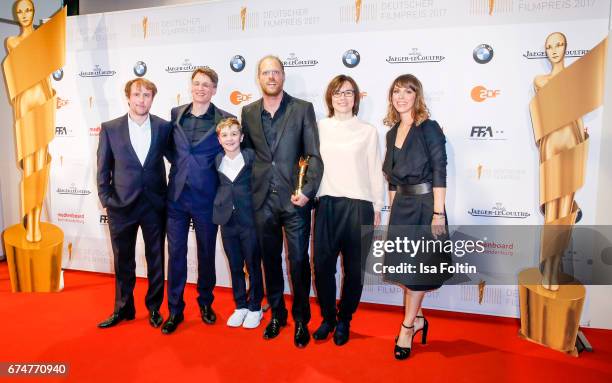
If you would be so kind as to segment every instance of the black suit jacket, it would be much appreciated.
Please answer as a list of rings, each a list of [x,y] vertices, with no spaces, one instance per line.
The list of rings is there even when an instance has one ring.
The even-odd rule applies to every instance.
[[[254,221],[251,184],[251,176],[255,155],[252,149],[246,148],[241,151],[245,163],[233,182],[226,175],[218,171],[225,153],[219,153],[215,160],[215,167],[217,170],[219,178],[219,184],[214,202],[213,217],[213,223],[219,225],[223,225],[227,224],[233,214],[238,224],[244,227],[254,227]]]
[[[98,194],[103,207],[114,209],[120,209],[128,206],[133,202],[143,193],[157,210],[163,210],[165,206],[167,187],[165,165],[163,159],[167,147],[171,129],[169,122],[154,115],[150,114],[151,130],[151,144],[145,161],[142,165],[130,141],[128,123],[128,114],[101,124],[97,154],[97,176]]]
[[[268,195],[273,167],[277,167],[280,177],[278,188],[283,206],[291,208],[290,196],[297,186],[298,162],[300,156],[310,156],[309,165],[306,175],[306,183],[302,193],[311,200],[315,197],[322,177],[323,165],[321,158],[318,131],[313,105],[309,102],[295,98],[286,93],[282,96],[286,98],[286,109],[282,119],[277,122],[278,129],[276,142],[272,148],[268,146],[263,130],[261,116],[264,101],[260,99],[242,108],[242,121],[243,131],[245,135],[244,146],[253,148],[256,154],[252,174],[252,182],[254,209],[259,209]]]

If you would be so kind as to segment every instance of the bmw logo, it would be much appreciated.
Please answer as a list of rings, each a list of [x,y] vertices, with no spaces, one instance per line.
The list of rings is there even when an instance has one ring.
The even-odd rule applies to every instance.
[[[230,61],[230,67],[232,71],[237,72],[241,72],[245,67],[245,60],[243,56],[239,55],[235,55]]]
[[[138,61],[134,66],[133,71],[136,76],[141,77],[145,75],[147,71],[147,67],[145,62],[141,61]]]
[[[493,57],[494,53],[493,48],[490,46],[486,44],[479,44],[473,51],[473,58],[477,63],[481,64],[485,64],[491,61]]]
[[[360,55],[358,51],[352,49],[345,52],[342,57],[342,61],[345,66],[349,68],[353,68],[357,66],[360,62]]]
[[[63,69],[62,70],[61,68],[56,71],[52,73],[52,76],[55,81],[59,81],[62,80],[64,74]]]

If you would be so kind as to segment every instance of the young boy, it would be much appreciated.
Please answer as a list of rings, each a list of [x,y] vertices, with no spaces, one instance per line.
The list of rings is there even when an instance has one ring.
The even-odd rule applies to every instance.
[[[241,126],[238,120],[234,118],[228,118],[219,122],[216,128],[219,141],[225,152],[219,153],[215,159],[215,164],[219,178],[219,184],[214,202],[213,215],[213,222],[221,226],[221,233],[223,245],[230,265],[233,293],[236,305],[236,309],[226,323],[231,327],[257,328],[262,318],[261,302],[263,298],[263,287],[261,265],[261,258],[257,242],[252,203],[251,174],[255,155],[251,149],[240,150],[240,144],[244,137]],[[244,270],[245,263],[247,269],[249,281],[249,288],[247,293]]]

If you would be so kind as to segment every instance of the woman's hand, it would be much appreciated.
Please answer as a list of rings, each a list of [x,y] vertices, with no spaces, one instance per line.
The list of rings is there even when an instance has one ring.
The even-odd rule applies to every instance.
[[[432,234],[437,240],[437,238],[446,234],[445,220],[445,216],[443,215],[434,214],[432,220],[431,228],[432,230]]]
[[[374,221],[373,225],[375,226],[379,226],[381,223],[381,212],[379,211],[374,213]]]

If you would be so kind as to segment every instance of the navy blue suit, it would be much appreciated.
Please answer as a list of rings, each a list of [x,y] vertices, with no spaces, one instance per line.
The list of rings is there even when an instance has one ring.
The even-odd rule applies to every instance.
[[[168,278],[168,300],[169,310],[172,315],[182,314],[184,307],[183,293],[187,277],[187,243],[190,221],[192,219],[196,235],[198,266],[198,302],[200,306],[211,305],[213,301],[213,289],[216,283],[215,262],[215,253],[217,226],[212,221],[212,211],[218,183],[218,178],[215,166],[215,158],[222,150],[214,128],[210,129],[199,141],[192,144],[187,137],[181,125],[181,119],[191,104],[187,104],[172,109],[171,118],[173,127],[170,152],[170,157],[172,163],[169,176],[167,233],[169,253]],[[235,116],[215,107],[211,102],[209,108],[214,108],[214,126],[222,119]]]
[[[213,216],[213,222],[221,227],[222,242],[229,262],[232,282],[233,294],[237,309],[247,308],[251,311],[260,311],[263,297],[263,283],[261,267],[261,258],[257,240],[252,199],[251,176],[255,155],[252,149],[241,150],[245,164],[236,177],[232,182],[223,172],[218,171],[219,178],[219,185],[214,203]],[[215,168],[219,170],[225,153],[219,153],[215,160]],[[249,277],[249,291],[247,297],[244,269],[245,262]]]
[[[116,279],[115,312],[131,313],[135,311],[133,292],[135,284],[135,249],[138,226],[142,230],[147,264],[148,288],[145,303],[149,311],[159,310],[163,299],[164,277],[164,247],[166,194],[167,190],[165,166],[163,158],[168,146],[171,129],[169,122],[150,114],[151,130],[151,144],[145,161],[142,165],[130,141],[127,114],[114,120],[102,123],[97,154],[97,177],[98,193],[102,206],[107,209],[113,254]]]

